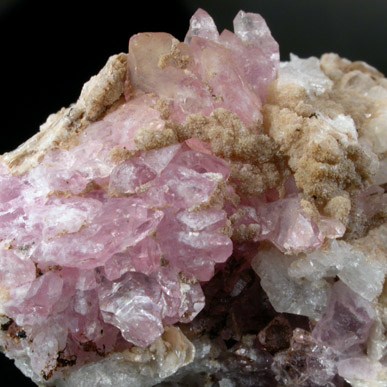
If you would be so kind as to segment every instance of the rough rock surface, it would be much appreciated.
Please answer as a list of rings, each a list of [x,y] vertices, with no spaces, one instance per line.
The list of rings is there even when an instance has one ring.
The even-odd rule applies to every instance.
[[[385,283],[387,268],[387,195],[387,82],[383,75],[363,62],[351,62],[334,54],[304,60],[293,55],[289,62],[279,62],[279,48],[261,15],[239,12],[234,21],[234,32],[219,32],[210,16],[201,9],[194,14],[184,43],[165,33],[142,33],[130,38],[129,53],[112,56],[99,74],[86,83],[77,103],[50,116],[39,132],[19,148],[0,157],[0,347],[26,375],[39,385],[76,386],[307,386],[384,386],[387,382],[387,287]]]

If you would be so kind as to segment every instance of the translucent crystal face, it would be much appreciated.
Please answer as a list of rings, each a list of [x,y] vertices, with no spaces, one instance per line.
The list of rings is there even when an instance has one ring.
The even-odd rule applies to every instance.
[[[140,129],[156,133],[164,131],[166,123],[156,105],[164,99],[168,105],[170,122],[181,123],[192,113],[211,114],[215,109],[226,108],[240,115],[247,125],[261,122],[261,100],[249,83],[248,59],[240,54],[254,49],[254,44],[245,44],[237,37],[220,38],[212,19],[203,11],[199,11],[192,20],[186,43],[180,43],[169,34],[138,34],[130,40],[128,62],[132,96],[114,112],[85,129],[71,148],[48,151],[38,165],[22,176],[13,177],[4,165],[2,170],[1,237],[4,248],[12,245],[11,250],[2,250],[0,272],[5,301],[2,305],[3,312],[25,330],[36,348],[46,341],[50,347],[38,351],[39,360],[31,354],[31,366],[34,373],[48,375],[54,368],[58,352],[65,351],[67,356],[77,355],[81,364],[86,343],[92,342],[97,349],[111,351],[120,336],[130,345],[149,346],[164,332],[163,325],[192,320],[204,306],[204,298],[198,281],[209,281],[213,275],[215,264],[223,262],[232,254],[232,243],[227,232],[221,231],[226,227],[227,214],[221,201],[214,206],[211,202],[225,190],[230,174],[229,163],[211,154],[211,147],[195,138],[182,142],[176,138],[173,145],[156,147],[129,155],[118,161],[111,155],[137,150],[136,134]],[[260,92],[265,93],[268,84],[275,76],[274,71]],[[278,54],[276,60],[267,64],[275,69],[278,63]]]

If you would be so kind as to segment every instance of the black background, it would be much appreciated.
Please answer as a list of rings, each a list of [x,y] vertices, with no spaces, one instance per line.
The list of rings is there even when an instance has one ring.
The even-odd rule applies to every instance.
[[[212,15],[220,31],[226,28],[232,30],[232,20],[239,9],[262,14],[280,45],[282,60],[287,60],[290,51],[302,57],[318,56],[326,52],[335,52],[352,60],[363,60],[387,74],[386,44],[387,0],[206,0],[124,1],[108,0],[102,1],[62,0],[0,0],[0,82],[1,102],[0,129],[2,134],[0,153],[11,150],[34,134],[50,114],[76,101],[83,84],[103,67],[109,56],[121,52],[127,52],[128,40],[131,35],[138,32],[161,31],[169,32],[182,41],[188,28],[190,15],[200,6]],[[35,385],[26,379],[1,354],[1,385],[5,387],[18,385],[23,386]]]

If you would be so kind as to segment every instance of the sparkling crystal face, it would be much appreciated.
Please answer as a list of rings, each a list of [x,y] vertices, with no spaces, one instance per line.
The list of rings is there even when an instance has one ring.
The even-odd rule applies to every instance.
[[[163,381],[186,383],[186,375],[202,380],[205,373],[220,385],[344,385],[343,378],[369,381],[382,379],[385,342],[382,317],[384,280],[386,275],[385,176],[382,170],[386,152],[380,139],[380,115],[385,114],[386,81],[376,70],[332,56],[304,59],[292,56],[290,62],[279,63],[279,48],[261,15],[239,12],[234,20],[234,32],[219,33],[212,18],[202,9],[193,15],[184,43],[165,33],[143,33],[132,36],[122,78],[114,91],[119,65],[118,59],[87,85],[77,104],[39,135],[13,154],[1,156],[0,173],[0,344],[34,382],[72,386],[84,385],[84,380],[100,386],[153,385]],[[352,108],[350,97],[359,102],[359,113]],[[361,115],[365,108],[375,115]],[[366,189],[373,179],[379,184]]]

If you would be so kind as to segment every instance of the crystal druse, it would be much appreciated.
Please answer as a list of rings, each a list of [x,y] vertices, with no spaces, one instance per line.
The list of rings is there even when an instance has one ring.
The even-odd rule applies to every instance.
[[[201,9],[194,14],[184,43],[165,33],[141,33],[130,38],[128,53],[111,57],[104,68],[84,86],[78,102],[50,116],[39,132],[19,148],[0,157],[0,348],[29,377],[40,386],[223,386],[387,386],[387,286],[385,280],[387,269],[386,183],[387,179],[387,80],[377,70],[362,62],[351,62],[332,53],[303,60],[292,54],[290,62],[279,61],[279,48],[261,15],[239,12],[234,20],[234,33],[226,30],[219,34],[211,17]]]

